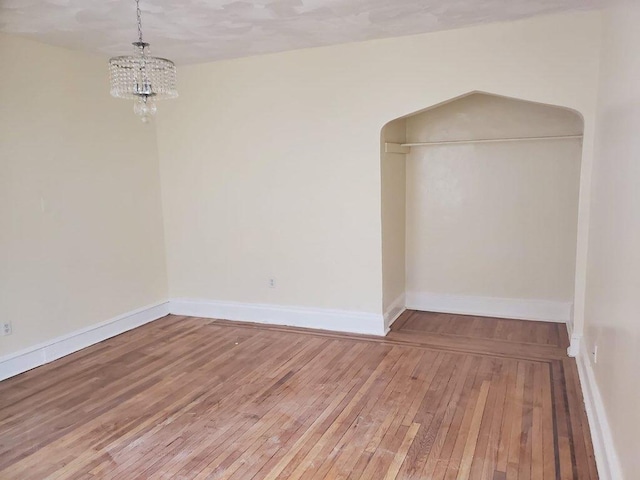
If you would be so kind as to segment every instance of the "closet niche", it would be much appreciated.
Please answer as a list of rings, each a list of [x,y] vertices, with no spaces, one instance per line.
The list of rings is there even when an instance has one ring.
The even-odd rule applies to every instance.
[[[568,109],[483,93],[472,93],[440,105],[391,121],[382,128],[381,142],[383,273],[383,300],[388,324],[404,307],[417,310],[543,320],[536,311],[553,310],[549,315],[569,315],[573,301],[583,123],[580,115]]]

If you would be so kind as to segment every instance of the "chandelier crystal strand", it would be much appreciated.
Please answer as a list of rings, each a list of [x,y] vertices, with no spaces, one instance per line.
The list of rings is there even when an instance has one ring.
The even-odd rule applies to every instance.
[[[138,41],[133,43],[135,51],[135,55],[113,57],[109,61],[111,95],[118,98],[134,99],[134,112],[142,118],[145,123],[158,111],[154,101],[166,98],[174,98],[178,96],[176,88],[176,68],[173,62],[163,58],[150,56],[149,44],[143,41],[141,14],[138,0],[136,0],[136,6]]]

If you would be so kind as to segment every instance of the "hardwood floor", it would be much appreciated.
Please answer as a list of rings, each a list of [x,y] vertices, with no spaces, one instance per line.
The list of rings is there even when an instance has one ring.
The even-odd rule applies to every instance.
[[[566,328],[564,324],[531,321],[525,322],[516,320],[438,313],[413,311],[407,311],[392,326],[394,331],[407,331],[445,335],[451,335],[473,339],[498,340],[504,342],[526,343],[536,345],[550,345],[565,349],[569,346]]]
[[[0,383],[0,479],[132,479],[136,478],[295,479],[481,479],[498,480],[597,479],[597,474],[574,361],[566,357],[566,334],[559,325],[405,312],[386,339],[170,316]]]

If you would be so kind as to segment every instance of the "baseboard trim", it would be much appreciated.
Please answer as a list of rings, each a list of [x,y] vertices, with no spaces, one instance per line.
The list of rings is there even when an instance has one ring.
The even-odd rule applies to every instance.
[[[399,317],[406,309],[405,302],[405,294],[403,293],[395,299],[387,309],[384,314],[384,320],[385,334],[389,332],[391,326]]]
[[[407,309],[469,315],[562,323],[570,321],[571,317],[572,303],[541,300],[519,299],[473,296],[454,295],[425,292],[406,292],[406,305]]]
[[[623,480],[622,469],[613,442],[613,438],[600,392],[590,360],[590,356],[584,341],[580,345],[579,353],[576,358],[581,386],[592,439],[598,472],[600,480]]]
[[[574,358],[579,356],[582,340],[582,335],[574,334],[572,332],[569,336],[569,341],[570,343],[567,349],[567,356]]]
[[[0,357],[0,381],[14,376],[50,362],[117,335],[163,317],[169,314],[169,302],[164,302],[143,307],[90,326],[8,355]]]
[[[383,315],[379,314],[364,312],[264,304],[255,304],[209,300],[176,298],[170,300],[170,314],[220,319],[244,322],[260,323],[287,326],[381,336],[385,336],[384,320]]]

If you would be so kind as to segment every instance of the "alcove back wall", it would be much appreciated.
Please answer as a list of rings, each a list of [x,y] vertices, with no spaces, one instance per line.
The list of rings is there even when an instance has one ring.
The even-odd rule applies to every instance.
[[[504,141],[489,143],[440,144],[412,147],[406,158],[406,206],[407,210],[406,267],[407,306],[421,310],[450,311],[522,318],[568,320],[573,303],[581,152],[581,138]],[[464,97],[407,118],[407,143],[496,139],[520,139],[528,137],[579,137],[582,133],[582,121],[579,115],[565,109],[478,93]],[[532,309],[530,300],[560,314],[556,318]]]

